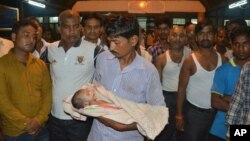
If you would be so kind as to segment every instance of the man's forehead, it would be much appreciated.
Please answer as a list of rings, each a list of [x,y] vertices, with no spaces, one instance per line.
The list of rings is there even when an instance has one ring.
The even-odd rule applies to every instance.
[[[26,33],[32,33],[37,34],[37,30],[33,27],[30,25],[26,26],[20,27],[19,32]]]
[[[171,33],[184,33],[185,35],[185,31],[182,27],[178,26],[176,26],[171,29]]]

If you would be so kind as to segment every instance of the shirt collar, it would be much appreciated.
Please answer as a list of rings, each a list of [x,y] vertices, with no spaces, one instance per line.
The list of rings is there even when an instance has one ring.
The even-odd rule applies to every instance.
[[[128,70],[135,68],[136,69],[144,69],[145,68],[142,62],[142,60],[143,60],[141,56],[136,52],[136,56],[132,62],[132,63],[128,65]],[[109,53],[107,57],[107,60],[117,60],[117,62],[119,62],[117,58],[109,51]]]
[[[97,39],[97,43],[93,43],[89,41],[85,40],[85,36],[81,37],[84,38],[82,39],[93,44],[95,44],[99,46],[101,43],[101,42],[100,38]]]
[[[229,59],[229,63],[234,67],[238,67],[237,66],[234,61],[234,58],[233,57]]]
[[[30,65],[31,64],[35,63],[37,58],[33,55],[31,54],[33,53],[29,53],[27,64],[26,66]],[[13,58],[17,61],[19,62],[14,54],[12,50],[13,50],[12,48],[9,52],[9,53],[11,56]]]
[[[72,46],[75,47],[79,47],[82,41],[82,38],[81,38]],[[58,45],[58,47],[64,47],[64,43],[61,39]]]

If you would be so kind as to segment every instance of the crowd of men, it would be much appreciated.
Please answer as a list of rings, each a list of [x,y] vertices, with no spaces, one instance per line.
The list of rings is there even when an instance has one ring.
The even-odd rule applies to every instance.
[[[88,117],[86,121],[75,120],[71,115],[65,113],[62,104],[63,100],[77,91],[84,85],[96,81],[102,85],[108,90],[120,97],[134,102],[160,106],[167,106],[169,110],[169,116],[168,123],[162,131],[155,139],[155,141],[224,141],[230,139],[228,132],[230,125],[239,124],[250,124],[250,89],[249,85],[250,69],[250,30],[243,18],[229,21],[226,26],[216,28],[210,20],[205,19],[197,24],[187,23],[184,27],[172,25],[172,21],[167,17],[157,17],[155,21],[155,43],[148,47],[147,42],[142,29],[139,25],[136,17],[132,15],[113,15],[105,21],[96,14],[90,14],[81,20],[79,13],[71,10],[65,10],[59,14],[59,26],[60,40],[50,43],[44,40],[42,26],[35,17],[27,17],[17,22],[12,29],[11,38],[12,42],[0,37],[0,116],[2,137],[4,141],[124,141],[148,141],[148,139],[140,134],[135,123],[125,125],[104,117],[92,118]]]

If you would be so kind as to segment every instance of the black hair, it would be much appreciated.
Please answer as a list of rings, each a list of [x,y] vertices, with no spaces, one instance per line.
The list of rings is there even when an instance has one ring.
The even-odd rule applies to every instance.
[[[13,25],[11,33],[13,33],[18,34],[18,33],[20,29],[20,28],[28,26],[31,26],[36,29],[34,30],[37,30],[37,25],[29,20],[27,19],[23,19],[19,21]]]
[[[236,18],[238,19],[233,19],[229,21],[226,23],[226,27],[232,24],[236,24],[242,27],[247,27],[247,24],[245,20],[241,18]]]
[[[79,99],[79,95],[81,94],[81,89],[77,91],[76,91],[73,96],[71,100],[72,106],[77,109],[83,108],[83,101],[80,97]]]
[[[212,26],[212,29],[215,34],[216,30],[211,20],[207,19],[202,20],[204,21],[198,23],[195,28],[195,33],[198,34],[201,30],[207,26]]]
[[[83,17],[81,22],[82,26],[85,26],[86,21],[90,19],[95,19],[100,22],[100,25],[103,26],[103,20],[98,14],[94,13],[91,13]]]
[[[165,24],[170,28],[172,28],[173,24],[172,23],[172,19],[168,17],[164,16],[159,16],[161,17],[157,17],[155,20],[155,27],[159,27],[160,25]]]
[[[42,29],[42,27],[39,21],[36,17],[30,16],[31,17],[26,17],[25,20],[29,20],[34,24],[37,26],[37,25],[41,27]],[[37,28],[39,28],[38,26]]]
[[[243,36],[241,35],[248,37],[246,38],[250,38],[250,31],[249,27],[240,27],[242,28],[238,28],[234,30],[233,31],[231,35],[231,40],[233,43],[238,36]]]
[[[120,16],[115,16],[109,19],[106,29],[106,32],[108,36],[122,36],[128,39],[134,35],[140,36],[139,35],[139,26],[138,21],[135,16],[123,15],[118,15]]]

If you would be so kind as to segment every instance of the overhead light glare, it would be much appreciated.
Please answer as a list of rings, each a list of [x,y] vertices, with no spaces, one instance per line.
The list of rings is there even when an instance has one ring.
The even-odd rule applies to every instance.
[[[239,1],[238,1],[229,5],[229,9],[236,8],[234,7],[239,7],[248,3],[247,0],[241,0]]]
[[[28,3],[35,6],[42,8],[46,8],[46,5],[35,1],[29,0]]]

